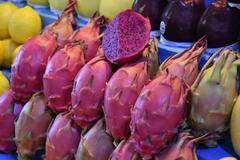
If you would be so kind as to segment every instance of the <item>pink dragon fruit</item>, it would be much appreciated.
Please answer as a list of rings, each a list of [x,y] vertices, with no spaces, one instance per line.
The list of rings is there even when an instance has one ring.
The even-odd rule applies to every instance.
[[[28,40],[20,50],[17,57],[14,62],[11,73],[11,77],[12,79],[11,83],[11,87],[14,93],[14,97],[16,101],[23,103],[27,102],[35,92],[42,90],[42,79],[47,63],[48,59],[54,52],[57,47],[61,47],[73,32],[73,29],[71,23],[73,19],[72,14],[73,6],[75,2],[69,4],[68,8],[64,11],[61,17],[54,23],[46,28],[41,35],[38,35]]]
[[[79,29],[70,37],[70,41],[78,41],[83,40],[87,46],[87,48],[84,54],[84,55],[86,62],[88,62],[95,57],[96,57],[97,52],[100,45],[100,40],[102,36],[100,34],[100,29],[105,25],[106,21],[106,19],[102,16],[98,17],[94,17],[90,19],[89,23],[85,26]]]
[[[115,17],[114,19],[108,26],[104,33],[103,37],[103,41],[102,43],[104,52],[107,59],[112,62],[121,63],[129,62],[136,59],[136,58],[141,56],[144,49],[149,40],[151,28],[149,19],[145,18],[140,14],[136,12],[129,10],[125,10],[127,11],[122,12]]]
[[[48,102],[48,106],[55,112],[60,112],[67,111],[69,107],[71,104],[71,92],[73,87],[74,81],[74,79],[79,71],[85,63],[84,56],[85,44],[81,41],[77,42],[75,42],[66,44],[65,47],[57,51],[54,55],[49,61],[46,68],[43,78],[43,90]]]
[[[101,57],[97,57],[92,60],[83,67],[79,72],[75,79],[74,86],[72,92],[72,97],[71,95],[73,110],[72,109],[73,114],[73,118],[76,123],[83,128],[85,128],[92,124],[102,116],[102,108],[105,90],[106,84],[110,78],[112,74],[112,70],[111,65],[103,56]]]
[[[47,62],[49,56],[52,55],[57,46],[56,41],[54,36],[50,34],[46,34],[44,35],[40,35],[32,38],[27,41],[22,48],[19,53],[19,54],[15,60],[12,68],[11,75],[12,80],[11,87],[14,92],[14,96],[16,101],[23,103],[25,103],[30,98],[32,94],[42,89],[42,78]]]
[[[110,157],[109,160],[140,160],[140,158],[135,151],[134,143],[132,141],[130,137],[128,140],[123,140],[113,152]]]
[[[203,137],[195,138],[192,136],[187,132],[182,132],[184,133],[180,133],[178,137],[178,141],[170,147],[167,149],[163,151],[155,157],[155,160],[181,160],[179,159],[188,160],[196,160],[198,159],[196,153],[196,144],[197,142],[207,136],[204,135]]]
[[[43,94],[41,93],[37,93],[32,96],[32,97],[28,103],[24,106],[15,125],[15,132],[17,149],[18,155],[20,159],[31,159],[37,152],[38,151],[44,149],[46,141],[46,133],[49,126],[53,118],[52,112],[47,108],[46,104],[46,100]]]
[[[154,64],[154,59],[149,61],[148,62],[149,58],[155,57],[157,54],[157,40],[151,40],[149,47],[144,50],[144,55],[148,56],[147,59],[140,60],[134,63],[128,64],[117,70],[111,78],[107,86],[105,94],[104,104],[103,108],[107,127],[107,132],[115,138],[120,139],[127,138],[130,132],[129,124],[131,119],[131,109],[134,105],[136,100],[140,93],[142,88],[150,79],[150,75],[154,75],[158,69],[158,57],[156,57],[157,65],[155,65],[155,69],[151,68],[152,64]]]
[[[74,160],[74,154],[76,153],[81,136],[81,132],[79,127],[71,120],[71,113],[60,113],[56,118],[50,128],[47,136],[45,160]]]
[[[12,152],[16,150],[16,146],[13,137],[14,139],[14,123],[19,114],[21,110],[22,106],[17,104],[15,105],[14,106],[13,98],[13,94],[12,90],[7,90],[0,98],[0,126],[1,130],[0,135],[0,151],[3,152],[7,153]]]
[[[172,140],[182,123],[185,119],[186,113],[186,100],[189,89],[188,88],[182,79],[174,75],[168,73],[167,71],[163,71],[159,76],[144,87],[141,92],[138,98],[132,111],[131,118],[132,118],[130,127],[132,136],[135,146],[137,152],[144,158],[148,158],[155,154],[160,150],[166,147],[167,143]]]
[[[160,71],[167,69],[170,73],[180,77],[190,86],[191,86],[197,77],[199,72],[198,66],[201,55],[204,53],[207,47],[207,40],[205,36],[198,41],[189,49],[186,50],[171,57],[161,64]]]
[[[57,43],[59,47],[63,47],[68,41],[69,37],[73,34],[74,31],[72,25],[74,21],[73,15],[74,9],[75,3],[76,5],[76,0],[69,0],[69,3],[64,10],[61,15],[56,22],[53,23],[48,26],[44,29],[42,34],[49,34],[49,32],[54,34],[57,38]]]
[[[81,140],[76,156],[75,160],[107,160],[113,151],[114,150],[113,139],[113,138],[108,135],[105,131],[105,124],[103,119],[101,119],[81,138]]]

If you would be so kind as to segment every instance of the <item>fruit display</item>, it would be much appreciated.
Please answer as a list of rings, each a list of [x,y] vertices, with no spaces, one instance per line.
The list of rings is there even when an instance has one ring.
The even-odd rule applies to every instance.
[[[235,8],[229,7],[226,0],[218,0],[210,5],[203,14],[199,22],[198,27],[198,37],[200,37],[206,34],[209,44],[210,47],[220,47],[230,45],[237,42],[238,34],[239,36],[240,20],[239,22],[240,16],[240,10],[239,10]],[[222,35],[220,36],[217,35]]]
[[[97,12],[99,11],[99,7],[101,0],[88,0],[90,1],[82,0],[77,0],[77,2],[76,7],[79,15],[81,16],[90,18],[91,17]]]
[[[234,158],[239,159],[240,154],[239,129],[239,68],[240,60],[239,51],[234,50],[231,46],[222,49],[208,47],[229,45],[224,43],[220,45],[210,40],[209,35],[202,35],[196,32],[203,23],[202,20],[211,7],[216,7],[225,14],[233,10],[239,12],[236,8],[231,8],[225,0],[217,0],[204,12],[204,0],[153,0],[152,2],[143,0],[133,1],[92,0],[87,1],[77,0],[67,0],[65,4],[58,1],[49,1],[51,8],[52,4],[65,6],[59,16],[52,14],[57,18],[47,25],[44,16],[51,12],[49,7],[31,8],[27,4],[39,2],[34,0],[22,3],[12,13],[8,24],[9,36],[0,39],[0,160],[2,155],[10,154],[22,160],[146,160],[202,160],[201,154],[211,151],[210,147],[214,147],[216,154],[212,155],[204,160],[216,160]],[[12,22],[20,24],[26,20],[23,15],[29,11],[26,26],[23,31],[21,25],[14,29]],[[167,32],[160,36],[153,36],[152,31],[159,31],[163,29]],[[39,23],[34,20],[40,15],[44,26],[39,28]],[[88,23],[83,26],[79,26],[83,17],[88,17]],[[27,37],[12,35],[24,34],[28,32],[39,31]],[[160,47],[164,44],[172,50],[170,54]],[[12,76],[7,79],[2,73],[10,72]],[[203,59],[209,59],[202,68]],[[229,19],[223,16],[226,22],[223,27],[228,23]],[[216,157],[218,151],[221,152],[221,157]],[[232,151],[227,155],[222,151]],[[233,148],[229,148],[228,143],[232,144]],[[239,28],[235,35],[239,36]],[[35,18],[30,17],[36,12]],[[2,3],[7,6],[12,4]],[[231,42],[236,43],[237,39]],[[233,45],[237,48],[238,44]]]

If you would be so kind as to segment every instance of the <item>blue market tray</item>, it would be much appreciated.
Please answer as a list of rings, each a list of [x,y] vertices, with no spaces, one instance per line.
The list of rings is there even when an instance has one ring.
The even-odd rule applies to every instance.
[[[199,160],[218,160],[225,157],[234,157],[238,159],[240,159],[234,152],[232,146],[231,142],[229,138],[219,141],[219,145],[217,147],[213,148],[207,148],[201,147],[197,148],[197,155]],[[161,61],[165,60],[167,57],[185,49],[187,47],[174,47],[163,44],[160,40],[159,47],[159,56]],[[53,22],[57,19],[58,15],[51,12],[49,8],[39,8],[35,10],[40,14],[42,21],[43,26],[45,26]],[[17,160],[17,155],[15,154],[6,154],[0,153],[0,160]],[[202,57],[200,62],[200,66],[204,66],[203,65],[212,53],[213,52],[207,51]],[[79,26],[82,26],[87,23],[87,19],[79,17],[78,22]],[[2,71],[7,78],[10,79],[10,70],[8,69],[3,69]],[[23,2],[19,3],[15,3],[17,6],[22,7],[26,5],[26,2]],[[215,0],[205,0],[205,5],[207,5],[213,1]],[[34,160],[39,160],[42,158],[34,158]],[[1,3],[4,0],[0,0]]]

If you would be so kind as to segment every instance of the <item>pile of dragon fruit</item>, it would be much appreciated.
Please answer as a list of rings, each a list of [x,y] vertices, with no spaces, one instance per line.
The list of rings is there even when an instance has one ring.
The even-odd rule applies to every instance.
[[[222,49],[212,55],[202,69],[198,68],[200,58],[207,48],[207,40],[204,36],[190,48],[167,59],[160,63],[158,56],[158,43],[156,39],[150,37],[151,26],[149,20],[136,12],[128,10],[117,15],[110,24],[104,17],[93,17],[85,27],[74,29],[75,22],[73,14],[75,1],[71,1],[58,20],[44,29],[41,34],[28,40],[21,49],[12,67],[11,74],[11,88],[0,99],[0,151],[7,153],[17,152],[19,159],[33,159],[37,152],[43,151],[43,160],[118,160],[150,159],[161,160],[196,160],[196,145],[216,146],[218,141],[229,128],[232,109],[238,97],[237,71],[240,61],[236,52],[226,49]]]

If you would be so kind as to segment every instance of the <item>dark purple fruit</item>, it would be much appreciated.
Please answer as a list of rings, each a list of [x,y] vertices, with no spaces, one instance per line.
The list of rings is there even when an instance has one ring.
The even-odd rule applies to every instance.
[[[135,0],[134,6],[134,10],[142,14],[143,16],[148,17],[149,17],[151,24],[152,31],[153,30],[159,30],[161,18],[163,11],[167,4],[167,0]]]
[[[232,44],[236,42],[239,34],[240,24],[240,12],[239,10],[235,8],[229,7],[226,0],[219,0],[215,2],[214,2],[210,5],[209,6],[202,16],[199,23],[198,28],[198,37],[201,37],[206,34],[209,45],[209,47],[218,47],[227,46]]]
[[[196,40],[197,38],[196,34],[197,32],[197,26],[200,18],[204,10],[204,5],[202,0],[171,0],[165,9],[162,16],[162,20],[160,28],[161,28],[161,32],[165,38],[172,41],[183,42],[191,42]]]

